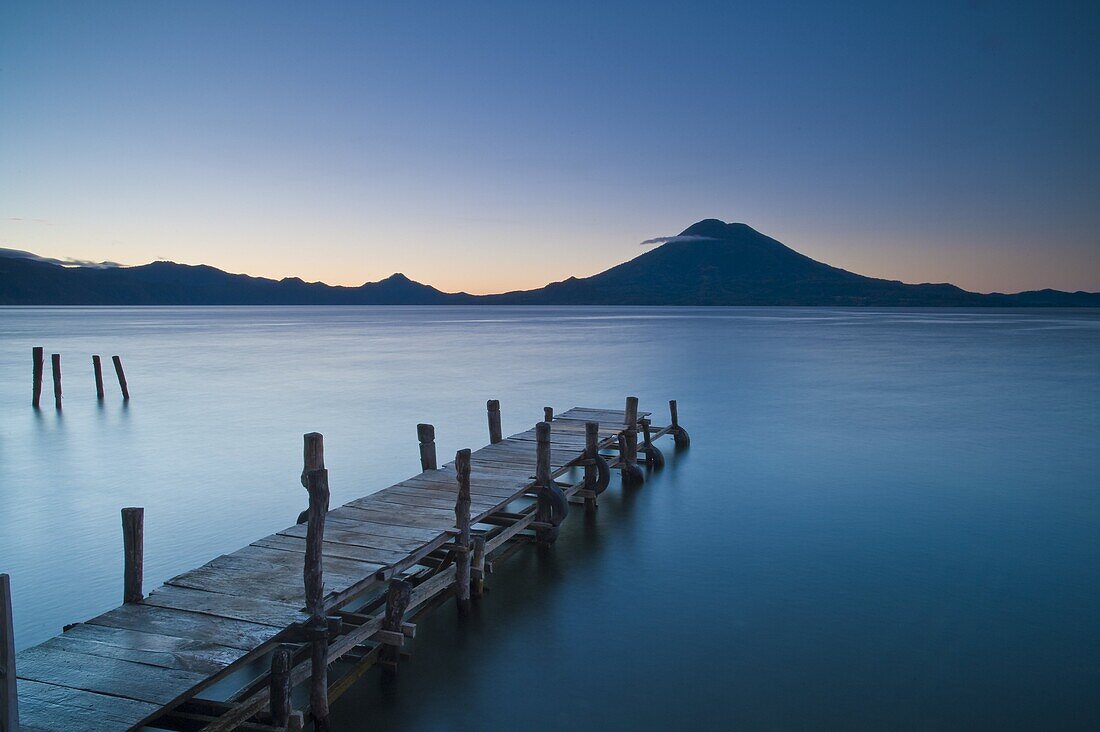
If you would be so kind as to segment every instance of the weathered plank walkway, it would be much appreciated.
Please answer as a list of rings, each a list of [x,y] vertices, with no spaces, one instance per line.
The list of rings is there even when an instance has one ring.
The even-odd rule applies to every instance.
[[[327,701],[342,694],[376,660],[395,668],[401,646],[416,628],[405,620],[454,593],[461,611],[471,592],[477,596],[490,563],[530,540],[552,543],[570,502],[582,502],[592,511],[612,467],[621,469],[624,482],[640,481],[639,450],[648,464],[659,467],[664,459],[651,441],[671,432],[679,445],[687,445],[687,433],[677,424],[674,401],[670,426],[655,428],[631,397],[625,411],[575,407],[532,428],[501,440],[498,404],[489,402],[490,445],[475,451],[460,451],[454,462],[436,468],[434,428],[420,426],[422,473],[330,511],[320,435],[307,435],[304,478],[312,503],[298,523],[173,578],[142,599],[140,584],[140,525],[127,534],[127,602],[16,656],[18,718],[22,730],[116,730],[146,726],[168,729],[296,729],[311,718],[291,710],[288,690],[308,680],[313,688],[309,712],[316,729],[327,729]],[[223,690],[219,698],[202,699],[202,692],[217,683]],[[555,479],[582,468],[585,477],[572,483]],[[329,684],[327,668],[342,672]],[[617,453],[609,463],[600,453]]]

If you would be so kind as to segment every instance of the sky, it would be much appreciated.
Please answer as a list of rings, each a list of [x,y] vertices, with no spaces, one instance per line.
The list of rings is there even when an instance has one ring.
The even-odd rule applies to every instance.
[[[14,0],[0,4],[0,246],[54,257],[139,264],[158,259],[210,264],[229,271],[357,285],[399,272],[449,291],[497,292],[598,272],[645,251],[640,241],[679,232],[703,217],[744,222],[813,258],[863,274],[913,282],[949,282],[983,292],[1043,288],[1100,290],[1100,4],[1093,2],[751,3],[560,2],[371,3],[189,2],[59,3]]]

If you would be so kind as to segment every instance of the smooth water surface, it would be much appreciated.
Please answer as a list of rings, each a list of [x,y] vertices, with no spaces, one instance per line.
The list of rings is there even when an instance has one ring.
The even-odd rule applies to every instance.
[[[1100,718],[1100,313],[1059,311],[525,308],[260,308],[0,309],[0,570],[12,574],[18,644],[25,647],[118,604],[121,598],[120,507],[146,507],[146,588],[292,523],[307,501],[299,480],[303,432],[324,432],[334,506],[419,472],[415,424],[433,422],[441,456],[486,443],[485,399],[500,398],[506,435],[540,420],[543,405],[620,407],[630,393],[665,424],[668,398],[676,398],[693,446],[677,455],[666,437],[667,467],[636,491],[610,487],[594,522],[575,511],[549,554],[525,550],[499,566],[475,615],[461,622],[449,603],[424,621],[395,683],[370,674],[333,709],[339,729],[570,729],[729,728],[779,729],[1098,728]],[[30,409],[31,347],[47,349],[47,383],[41,411]],[[63,354],[65,409],[53,410],[48,360],[52,351]],[[123,356],[133,398],[124,406],[108,364],[113,353]],[[106,400],[96,404],[90,354],[108,361]]]

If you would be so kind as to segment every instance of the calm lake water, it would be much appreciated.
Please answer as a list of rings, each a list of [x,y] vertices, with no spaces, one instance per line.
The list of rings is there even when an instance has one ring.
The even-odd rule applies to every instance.
[[[475,615],[461,622],[448,604],[423,621],[395,684],[370,674],[333,708],[338,729],[623,728],[1100,728],[1100,313],[1068,311],[525,308],[268,308],[0,309],[0,570],[12,574],[18,644],[27,647],[121,600],[120,506],[146,507],[146,588],[293,522],[307,498],[299,483],[302,433],[323,432],[334,506],[419,472],[415,424],[435,423],[440,456],[486,443],[485,400],[501,399],[505,435],[532,426],[546,405],[620,407],[630,393],[664,425],[668,399],[676,398],[693,446],[677,455],[665,437],[667,467],[635,491],[612,484],[593,523],[575,511],[548,556],[525,550],[499,566]],[[65,407],[55,413],[48,381],[40,413],[30,409],[31,349],[36,344],[63,355]],[[91,353],[123,356],[133,398],[125,407],[109,372],[106,401],[96,404]]]

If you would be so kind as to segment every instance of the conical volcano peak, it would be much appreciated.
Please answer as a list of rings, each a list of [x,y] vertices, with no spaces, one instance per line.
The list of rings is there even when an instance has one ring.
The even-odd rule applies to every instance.
[[[723,240],[734,239],[749,233],[758,233],[745,223],[727,223],[717,219],[704,219],[692,225],[683,231],[679,236],[692,236]]]

